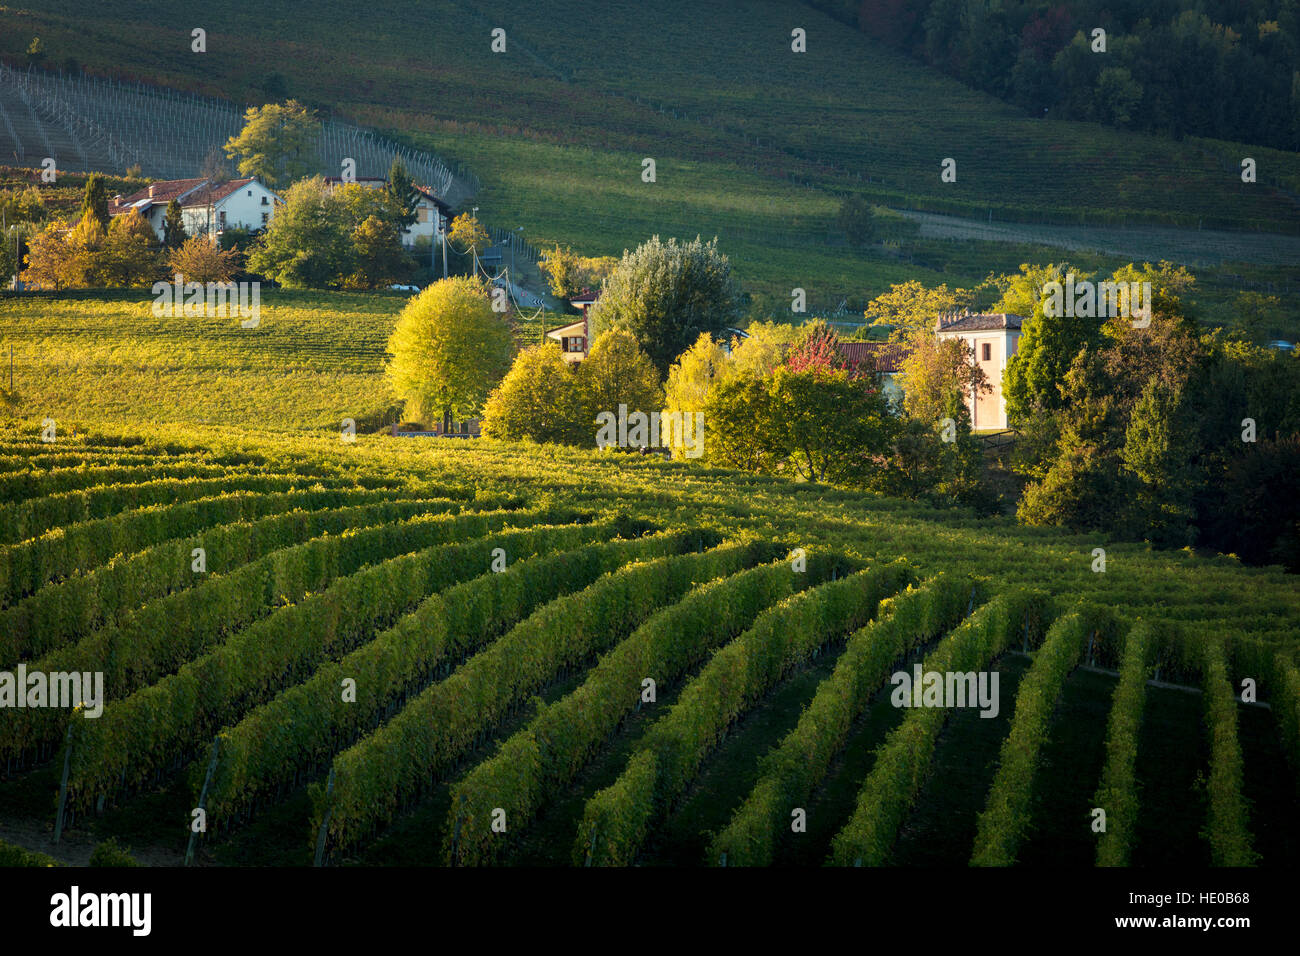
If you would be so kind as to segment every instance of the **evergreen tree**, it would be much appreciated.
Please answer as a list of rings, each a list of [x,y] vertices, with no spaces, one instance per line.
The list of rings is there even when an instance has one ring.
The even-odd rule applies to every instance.
[[[168,202],[165,215],[164,225],[163,248],[168,249],[178,249],[185,243],[187,236],[180,204],[175,198]]]
[[[417,206],[421,196],[400,157],[395,157],[390,168],[385,191],[389,204],[393,211],[392,221],[398,228],[399,232],[415,224],[417,220]]]
[[[103,177],[97,173],[91,173],[86,182],[80,212],[81,218],[89,215],[93,216],[102,228],[107,230],[110,222],[107,191]]]

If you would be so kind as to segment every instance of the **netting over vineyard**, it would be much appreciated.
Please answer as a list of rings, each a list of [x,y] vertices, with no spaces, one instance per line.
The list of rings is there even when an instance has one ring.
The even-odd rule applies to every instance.
[[[7,162],[36,167],[47,157],[54,159],[59,170],[121,173],[137,165],[145,176],[168,179],[193,177],[208,158],[243,127],[244,109],[237,104],[142,84],[128,84],[94,77],[14,70],[0,63],[0,147]],[[415,180],[432,188],[454,207],[468,199],[478,188],[477,180],[465,170],[455,169],[434,154],[398,145],[360,127],[330,119],[323,122],[316,155],[316,172],[338,176],[343,158],[355,159],[357,177],[385,177],[395,155],[400,157]]]

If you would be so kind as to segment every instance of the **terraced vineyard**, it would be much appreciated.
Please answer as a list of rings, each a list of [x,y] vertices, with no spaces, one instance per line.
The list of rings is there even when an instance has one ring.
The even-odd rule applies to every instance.
[[[21,846],[5,859],[70,858],[71,848],[117,835],[146,862],[207,864],[708,865],[1073,862],[1080,865],[1296,863],[1300,848],[1293,808],[1300,760],[1300,588],[1278,571],[1035,529],[810,485],[620,455],[358,435],[356,440],[163,425],[149,433],[106,426],[43,443],[34,424],[12,422],[0,442],[0,672],[101,671],[107,694],[98,718],[63,708],[6,709],[0,719],[0,839]],[[1001,693],[993,720],[970,708],[893,706],[890,676],[919,664],[926,671],[999,673]]]

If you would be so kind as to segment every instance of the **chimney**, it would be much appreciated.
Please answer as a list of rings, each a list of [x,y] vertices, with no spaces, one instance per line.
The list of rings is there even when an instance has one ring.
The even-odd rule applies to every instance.
[[[154,198],[155,194],[155,184],[151,183],[148,188],[148,194],[150,199]]]

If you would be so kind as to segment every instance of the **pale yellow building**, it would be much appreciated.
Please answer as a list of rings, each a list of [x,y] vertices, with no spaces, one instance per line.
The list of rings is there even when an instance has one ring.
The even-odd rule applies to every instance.
[[[984,372],[992,391],[966,396],[966,403],[971,415],[971,429],[976,430],[1005,429],[1008,425],[1005,399],[1002,390],[1002,379],[1010,357],[1016,353],[1021,333],[1022,316],[1004,313],[963,313],[938,316],[934,332],[940,339],[961,338],[971,348],[975,362]]]

